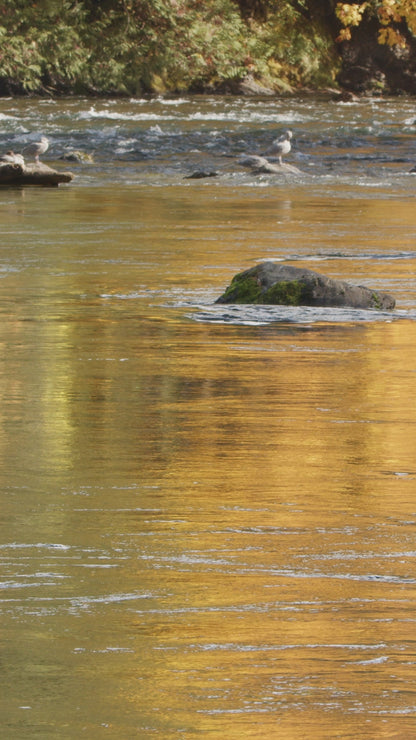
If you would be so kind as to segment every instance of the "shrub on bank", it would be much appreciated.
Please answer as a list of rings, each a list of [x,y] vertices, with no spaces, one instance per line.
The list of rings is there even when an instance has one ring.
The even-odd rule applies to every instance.
[[[202,4],[199,0],[103,0],[99,3],[89,0],[39,0],[29,3],[25,0],[3,0],[0,9],[0,93],[60,93],[135,94],[153,92],[212,89],[224,82],[242,79],[248,75],[277,90],[309,85],[316,87],[333,83],[338,67],[338,57],[333,38],[321,14],[311,14],[308,2],[274,2],[270,0],[208,0]]]

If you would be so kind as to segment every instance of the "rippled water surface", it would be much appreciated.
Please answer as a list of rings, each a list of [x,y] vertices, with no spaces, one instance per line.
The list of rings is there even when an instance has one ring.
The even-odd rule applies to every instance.
[[[6,738],[152,738],[173,739],[416,738],[415,646],[416,612],[416,213],[415,209],[416,115],[414,100],[373,100],[347,104],[311,99],[180,98],[169,100],[46,101],[0,100],[0,148],[19,151],[43,132],[51,141],[44,163],[75,172],[72,184],[55,189],[0,189],[0,394],[0,574],[2,735]],[[214,303],[234,274],[264,259],[284,261],[392,293],[398,304],[393,312],[299,308],[226,306]],[[237,162],[242,153],[261,153],[286,128],[294,130],[293,149],[287,160],[300,170],[292,175],[255,175]],[[93,163],[67,163],[58,159],[72,148],[93,155]],[[187,179],[195,171],[216,172],[215,178]]]

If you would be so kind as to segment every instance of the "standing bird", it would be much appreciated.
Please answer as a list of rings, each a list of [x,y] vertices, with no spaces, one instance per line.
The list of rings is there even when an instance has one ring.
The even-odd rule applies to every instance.
[[[34,156],[35,163],[39,164],[40,160],[39,158],[41,154],[44,154],[47,150],[49,146],[49,141],[46,136],[41,136],[40,142],[35,142],[26,146],[22,151],[30,156]]]
[[[291,151],[291,147],[292,131],[288,130],[282,137],[273,141],[272,145],[266,153],[267,154],[277,155],[280,166],[282,163],[282,155],[287,155]]]

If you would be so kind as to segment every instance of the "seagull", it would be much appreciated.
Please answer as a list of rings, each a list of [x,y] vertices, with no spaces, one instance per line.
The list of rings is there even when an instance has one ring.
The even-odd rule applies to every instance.
[[[0,162],[4,163],[13,164],[17,164],[23,166],[24,164],[24,159],[22,155],[21,154],[17,154],[10,150],[0,157]]]
[[[40,141],[27,145],[22,151],[26,153],[34,156],[35,162],[38,164],[40,161],[39,156],[47,151],[49,145],[49,141],[46,136],[41,136]]]
[[[267,150],[266,154],[273,154],[278,156],[278,160],[280,165],[282,164],[282,155],[288,154],[291,150],[291,140],[293,135],[291,130],[287,130],[283,136],[273,142],[271,147]]]

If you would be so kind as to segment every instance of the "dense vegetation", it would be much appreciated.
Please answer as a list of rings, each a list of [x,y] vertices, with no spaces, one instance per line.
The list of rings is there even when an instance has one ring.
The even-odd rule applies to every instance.
[[[377,12],[385,34],[384,41],[394,43],[401,40],[389,36],[391,23],[409,16],[414,0],[374,0],[359,4],[341,4],[331,0],[171,0],[16,0],[2,0],[0,7],[0,94],[39,92],[61,93],[134,94],[149,92],[214,89],[225,83],[229,85],[248,76],[277,91],[309,86],[315,88],[334,85],[341,62],[339,38],[346,44],[353,28],[367,11]]]

